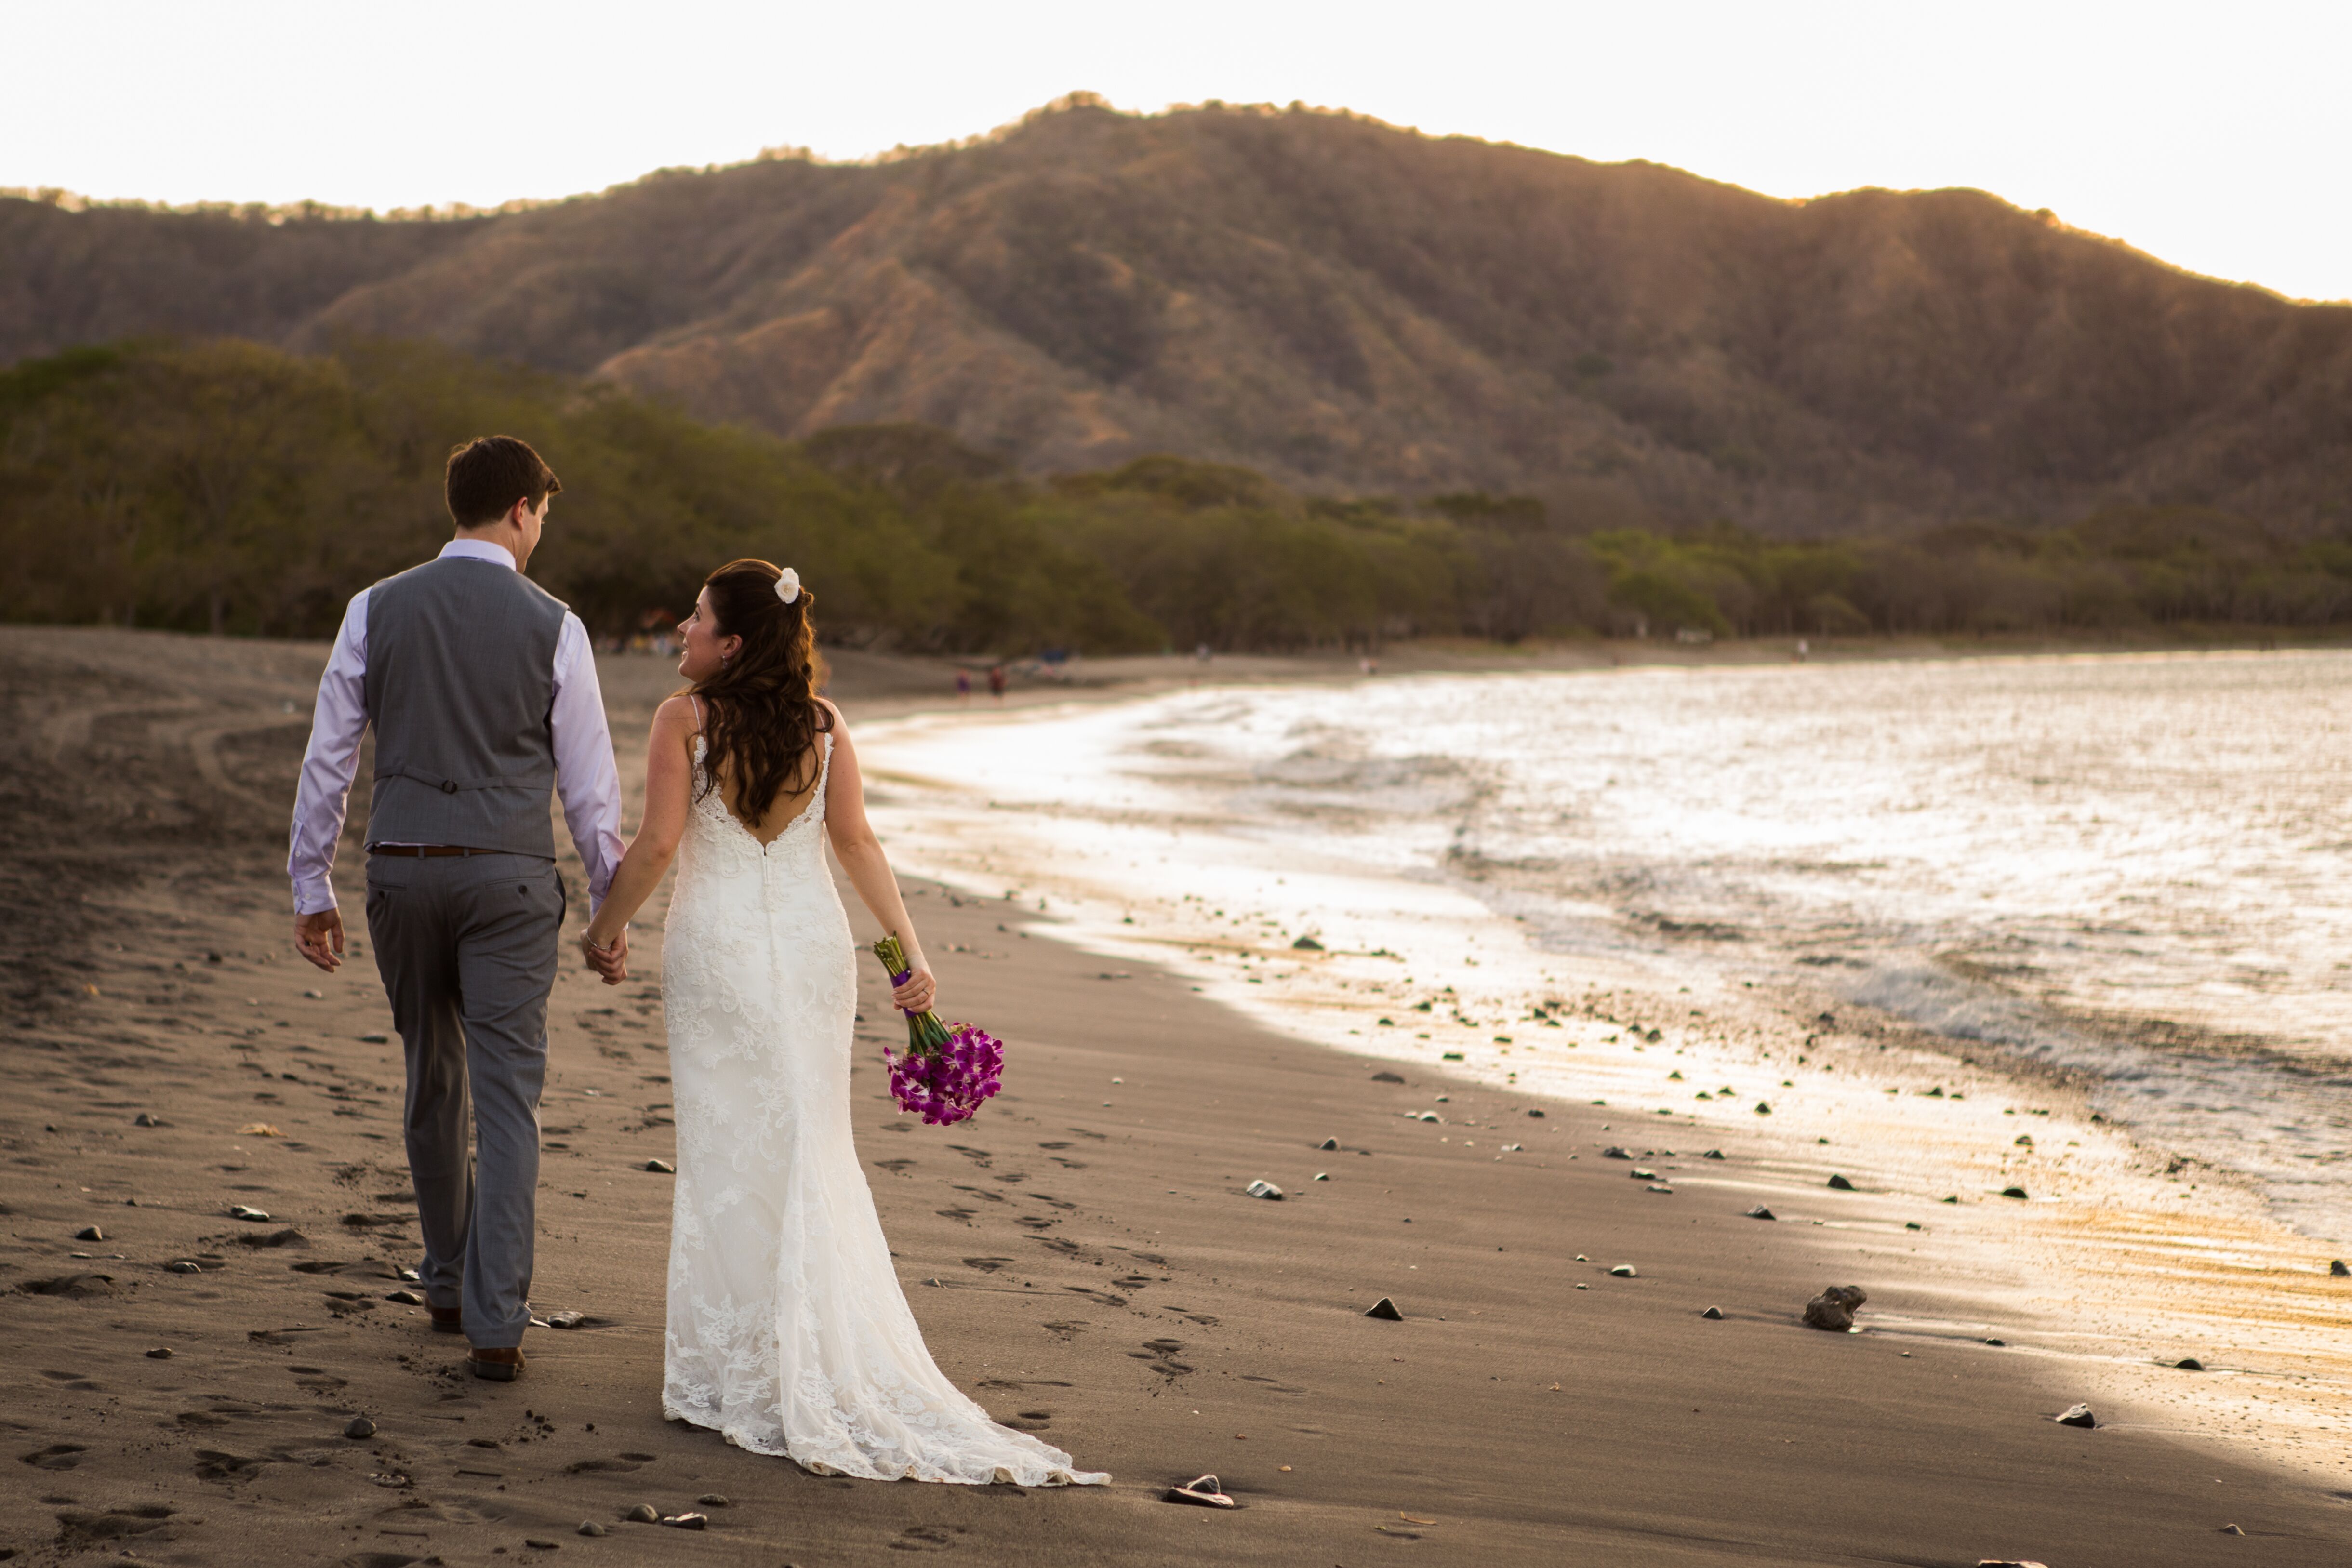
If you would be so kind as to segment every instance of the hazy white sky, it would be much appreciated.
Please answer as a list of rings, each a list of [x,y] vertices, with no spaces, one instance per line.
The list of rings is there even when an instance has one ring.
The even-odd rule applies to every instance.
[[[1608,161],[1644,157],[1781,196],[1865,186],[1979,186],[2196,270],[2310,299],[2352,296],[2352,0],[1807,4],[1511,4],[1480,0],[1121,4],[1119,0],[810,5],[704,0],[356,4],[347,0],[0,0],[0,184],[166,201],[315,199],[381,209],[593,191],[666,165],[734,162],[782,144],[842,159],[982,132],[1076,88],[1136,110],[1213,99],[1345,107],[1435,133],[1467,133]]]

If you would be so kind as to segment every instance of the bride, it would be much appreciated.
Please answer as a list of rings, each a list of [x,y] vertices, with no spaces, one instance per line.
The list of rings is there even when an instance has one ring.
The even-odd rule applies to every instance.
[[[866,820],[856,755],[838,710],[817,695],[812,599],[793,571],[740,559],[710,574],[685,623],[679,671],[692,685],[660,706],[651,730],[641,827],[583,940],[590,962],[611,984],[626,978],[625,925],[679,854],[663,962],[677,1145],[663,1399],[665,1415],[717,1431],[745,1449],[788,1457],[817,1473],[963,1483],[1090,1484],[1107,1480],[1037,1438],[995,1424],[935,1366],[901,1291],[852,1138],[849,1096],[856,946],[824,855],[827,837],[864,904],[902,944],[912,971],[892,994],[901,1008],[929,1008],[936,985],[885,856]]]

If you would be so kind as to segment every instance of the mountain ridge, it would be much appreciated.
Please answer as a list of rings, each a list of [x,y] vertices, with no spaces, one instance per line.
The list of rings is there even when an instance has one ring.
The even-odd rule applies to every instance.
[[[433,223],[63,208],[0,199],[0,363],[138,332],[236,335],[310,351],[347,336],[435,338],[469,352],[611,380],[711,417],[801,437],[832,426],[919,420],[1035,473],[1098,468],[1155,450],[1253,467],[1312,491],[1413,494],[1467,489],[1533,494],[1582,525],[1724,519],[1789,534],[1984,517],[2049,522],[2112,500],[2219,506],[2305,530],[2352,522],[2352,307],[2291,303],[2256,287],[2206,279],[1975,191],[1860,191],[1787,202],[1651,163],[1608,164],[1463,137],[1429,138],[1351,114],[1210,107],[1141,117],[1076,100],[980,140],[851,165],[782,157],[706,171],[665,171],[594,195]]]

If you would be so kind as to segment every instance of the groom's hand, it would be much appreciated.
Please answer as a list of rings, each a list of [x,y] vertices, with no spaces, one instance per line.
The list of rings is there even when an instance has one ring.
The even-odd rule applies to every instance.
[[[618,985],[627,979],[626,957],[628,942],[626,927],[615,934],[611,947],[598,948],[583,932],[582,947],[588,963],[607,985]]]
[[[295,944],[301,956],[322,970],[331,973],[341,965],[344,950],[344,934],[339,910],[330,909],[315,913],[297,916],[295,921]]]

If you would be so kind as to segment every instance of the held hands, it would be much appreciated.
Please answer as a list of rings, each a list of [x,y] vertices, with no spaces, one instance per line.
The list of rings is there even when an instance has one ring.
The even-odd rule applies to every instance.
[[[303,958],[323,971],[331,973],[340,966],[345,948],[344,933],[339,910],[332,908],[311,914],[298,915],[294,922],[295,946]]]
[[[628,942],[626,926],[620,928],[604,946],[598,944],[593,924],[580,938],[583,954],[590,968],[597,973],[606,986],[618,985],[628,978],[626,961]]]

